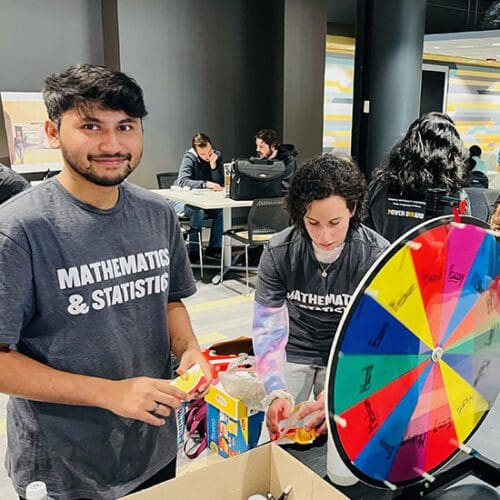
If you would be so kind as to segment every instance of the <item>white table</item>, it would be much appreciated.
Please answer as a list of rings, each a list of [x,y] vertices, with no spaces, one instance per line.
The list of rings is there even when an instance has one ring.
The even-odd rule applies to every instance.
[[[188,191],[183,191],[168,189],[154,189],[150,191],[158,194],[167,199],[184,203],[196,207],[204,209],[223,209],[223,230],[231,229],[232,221],[232,209],[239,207],[248,207],[252,205],[253,200],[243,200],[237,201],[224,196],[224,191],[215,192],[209,189],[192,189]],[[226,250],[225,246],[224,259],[224,264],[225,268],[230,268],[232,255],[230,246]]]

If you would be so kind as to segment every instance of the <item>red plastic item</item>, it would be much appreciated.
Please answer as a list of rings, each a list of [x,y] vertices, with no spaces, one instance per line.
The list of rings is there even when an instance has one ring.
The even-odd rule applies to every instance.
[[[213,377],[216,378],[220,371],[226,371],[230,363],[239,358],[239,355],[229,355],[231,354],[218,355],[214,350],[208,349],[203,349],[202,353],[206,360],[211,364]]]

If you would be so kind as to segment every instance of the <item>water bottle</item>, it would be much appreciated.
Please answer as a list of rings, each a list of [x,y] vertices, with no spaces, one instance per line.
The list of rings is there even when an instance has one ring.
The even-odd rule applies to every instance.
[[[231,197],[230,196],[230,188],[232,169],[232,163],[224,163],[223,167],[224,169],[224,196],[227,198]]]
[[[327,475],[332,483],[342,486],[351,486],[359,481],[347,467],[340,456],[336,448],[331,435],[329,433],[327,443]]]
[[[184,442],[184,436],[186,429],[185,421],[186,419],[186,403],[182,402],[180,408],[175,410],[176,421],[177,425],[177,436],[178,446],[182,446]]]
[[[49,498],[46,485],[43,481],[36,481],[30,483],[26,488],[25,496],[26,500],[53,500],[51,496]]]

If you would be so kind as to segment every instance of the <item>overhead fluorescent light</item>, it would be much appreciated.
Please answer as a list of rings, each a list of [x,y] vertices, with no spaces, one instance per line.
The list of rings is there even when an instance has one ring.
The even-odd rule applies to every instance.
[[[439,49],[442,47],[438,46],[432,46],[433,49]]]
[[[492,43],[492,46],[500,46],[500,42],[494,42],[496,43]]]
[[[458,45],[457,48],[460,49],[465,49],[474,48],[474,46],[472,45]]]

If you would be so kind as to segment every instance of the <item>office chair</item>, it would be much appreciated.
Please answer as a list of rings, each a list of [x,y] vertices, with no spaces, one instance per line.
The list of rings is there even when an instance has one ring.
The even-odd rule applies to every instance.
[[[493,211],[495,203],[500,195],[500,189],[488,189],[477,187],[466,187],[464,189],[468,196],[470,205],[471,215],[486,222],[488,222]]]
[[[199,260],[200,264],[200,274],[203,279],[203,264],[202,241],[202,232],[192,227],[190,224],[189,218],[181,214],[177,214],[181,229],[181,233],[187,245],[189,242],[189,236],[196,233],[197,239],[196,243],[198,247]],[[178,172],[165,172],[156,174],[159,189],[166,189],[170,188],[178,177]]]
[[[248,248],[253,248],[267,245],[271,237],[278,232],[286,228],[289,224],[289,216],[284,204],[284,197],[276,198],[258,199],[254,200],[248,215],[248,222],[246,227],[234,228],[228,229],[223,233],[223,237],[221,253],[221,277],[220,284],[223,284],[223,274],[225,238],[230,238],[235,240],[244,246],[245,252],[245,270],[247,293],[249,290],[249,273]]]
[[[160,173],[156,174],[159,189],[167,189],[171,187],[177,178],[178,176],[178,172],[163,172],[165,173]]]

